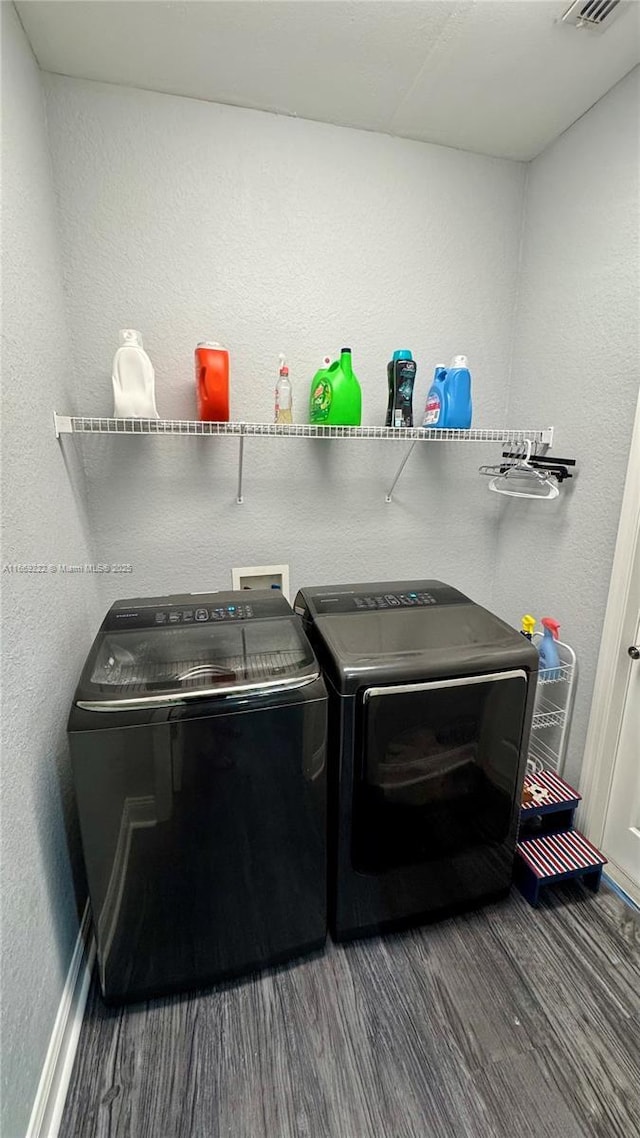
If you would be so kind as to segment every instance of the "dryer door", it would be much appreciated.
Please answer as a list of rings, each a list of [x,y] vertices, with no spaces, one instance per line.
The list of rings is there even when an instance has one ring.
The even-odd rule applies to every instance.
[[[360,722],[360,764],[354,781],[353,864],[360,872],[381,873],[392,868],[446,859],[472,847],[501,845],[509,837],[522,779],[521,755],[528,677],[522,670],[412,684],[368,688],[363,692]]]

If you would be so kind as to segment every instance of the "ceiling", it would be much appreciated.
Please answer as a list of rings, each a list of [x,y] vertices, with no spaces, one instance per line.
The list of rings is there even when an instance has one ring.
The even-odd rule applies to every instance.
[[[91,0],[29,0],[16,6],[41,68],[56,73],[265,110],[422,140],[485,154],[527,160],[533,158],[637,64],[640,58],[640,3],[635,0],[601,33],[557,22],[570,0],[229,0],[179,2]]]

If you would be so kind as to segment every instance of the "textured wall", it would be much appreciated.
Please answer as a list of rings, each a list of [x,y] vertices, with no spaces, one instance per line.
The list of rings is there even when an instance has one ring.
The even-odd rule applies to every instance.
[[[294,588],[304,582],[412,575],[441,575],[516,621],[523,609],[554,612],[582,655],[583,670],[569,774],[579,761],[606,592],[636,390],[637,182],[634,170],[637,75],[623,82],[531,167],[515,340],[511,341],[524,182],[524,167],[441,148],[188,100],[51,77],[46,82],[74,372],[69,371],[37,71],[10,9],[3,4],[7,119],[4,194],[5,416],[13,424],[5,449],[5,561],[132,562],[131,576],[101,578],[98,604],[90,577],[5,576],[4,689],[6,727],[3,818],[5,996],[4,1135],[24,1130],[77,926],[63,820],[73,829],[64,750],[64,720],[77,672],[102,609],[116,595],[228,586],[232,564],[288,561]],[[163,416],[193,416],[192,348],[199,337],[219,337],[232,347],[234,418],[269,419],[278,351],[290,356],[297,419],[303,418],[309,380],[322,355],[349,342],[364,391],[364,422],[383,422],[386,395],[385,363],[394,347],[410,346],[419,362],[416,409],[424,400],[433,365],[461,350],[470,354],[474,374],[475,426],[557,424],[558,448],[579,456],[580,479],[555,507],[500,502],[475,475],[478,462],[494,457],[494,448],[418,447],[390,507],[383,494],[405,449],[396,444],[247,441],[245,506],[235,506],[236,447],[232,440],[67,439],[68,479],[51,430],[51,409],[110,414],[110,365],[120,326],[140,327],[157,369],[158,408]],[[507,384],[512,346],[514,358],[510,411]],[[91,553],[81,533],[86,506]]]
[[[205,337],[223,340],[232,352],[232,417],[270,420],[278,351],[287,352],[292,372],[295,417],[304,421],[310,380],[322,357],[349,343],[363,388],[364,423],[384,423],[387,361],[394,348],[410,346],[418,362],[416,408],[422,407],[434,365],[460,351],[468,352],[474,373],[476,425],[504,424],[524,173],[521,165],[369,133],[117,87],[47,76],[48,107],[76,385],[67,409],[90,414],[111,414],[110,368],[120,326],[139,327],[156,367],[159,414],[192,418],[195,410],[192,354],[196,342]],[[105,602],[118,595],[229,587],[232,565],[289,562],[293,584],[418,575],[442,576],[486,603],[491,600],[498,507],[474,471],[496,448],[416,448],[392,506],[383,497],[406,447],[396,443],[248,440],[244,506],[234,504],[237,444],[231,440],[87,439],[74,442],[85,458],[96,560],[133,562],[133,576],[102,582]]]
[[[2,890],[2,1138],[23,1138],[79,925],[70,860],[78,867],[73,805],[70,797],[65,728],[71,697],[96,613],[89,614],[92,586],[88,577],[2,573],[2,815],[1,838]],[[71,400],[69,360],[40,76],[12,5],[2,3],[2,99],[4,108],[2,161],[3,313],[2,372],[3,418],[3,564],[86,562],[88,558],[80,523],[82,503],[76,503],[52,427],[52,409]],[[82,900],[85,890],[79,880],[77,893]]]
[[[638,222],[640,191],[638,176],[640,69],[633,71],[529,167],[521,273],[514,337],[514,352],[509,417],[513,422],[541,418],[557,426],[554,453],[578,458],[578,476],[553,504],[504,501],[499,544],[496,604],[507,620],[516,622],[522,612],[555,616],[562,624],[560,636],[576,647],[580,674],[566,774],[570,781],[578,779],[589,713],[640,376],[640,252]]]

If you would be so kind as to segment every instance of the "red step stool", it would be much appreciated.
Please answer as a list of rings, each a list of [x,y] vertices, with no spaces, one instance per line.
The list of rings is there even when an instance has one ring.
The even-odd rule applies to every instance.
[[[575,811],[582,796],[556,773],[549,770],[543,770],[533,775],[527,775],[524,782],[520,821],[520,833],[516,851],[514,879],[526,899],[534,906],[538,905],[541,886],[580,877],[595,893],[599,888],[603,866],[608,861],[579,831],[572,828]]]
[[[516,850],[515,880],[522,893],[532,906],[538,906],[541,886],[579,877],[595,892],[599,889],[603,866],[608,861],[584,836],[579,830],[572,830],[547,834],[519,841]]]
[[[556,773],[549,770],[544,770],[534,775],[527,775],[524,782],[520,821],[520,837],[538,836],[539,834],[572,828],[574,813],[581,800],[581,795]]]

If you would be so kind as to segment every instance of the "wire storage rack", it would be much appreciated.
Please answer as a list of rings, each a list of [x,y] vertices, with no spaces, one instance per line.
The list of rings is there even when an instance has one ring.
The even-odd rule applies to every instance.
[[[510,444],[530,442],[543,450],[553,444],[553,428],[512,429],[508,428],[434,429],[417,427],[413,428],[395,428],[380,426],[326,426],[319,424],[293,424],[246,422],[213,422],[192,420],[148,419],[61,415],[54,412],[54,425],[56,438],[71,434],[97,434],[139,436],[144,435],[194,437],[234,437],[238,439],[238,483],[237,502],[242,504],[244,442],[246,438],[269,437],[279,438],[377,440],[407,442],[411,445],[402,460],[386,496],[386,501],[391,503],[393,491],[416,444],[420,442],[495,443]]]
[[[530,773],[544,769],[550,769],[561,775],[564,766],[575,693],[575,684],[577,676],[577,665],[575,651],[566,643],[558,640],[556,643],[560,659],[560,665],[548,679],[543,672],[539,674],[529,747],[529,765]],[[533,633],[533,643],[538,647],[542,638],[542,633]]]
[[[336,438],[393,440],[397,441],[522,442],[528,439],[543,445],[552,445],[552,428],[512,429],[503,428],[437,429],[416,427],[396,428],[380,426],[326,426],[321,424],[242,422],[216,422],[187,420],[70,416],[53,413],[56,436],[73,433],[184,435],[199,437],[243,435],[247,437],[266,436],[332,439]]]

